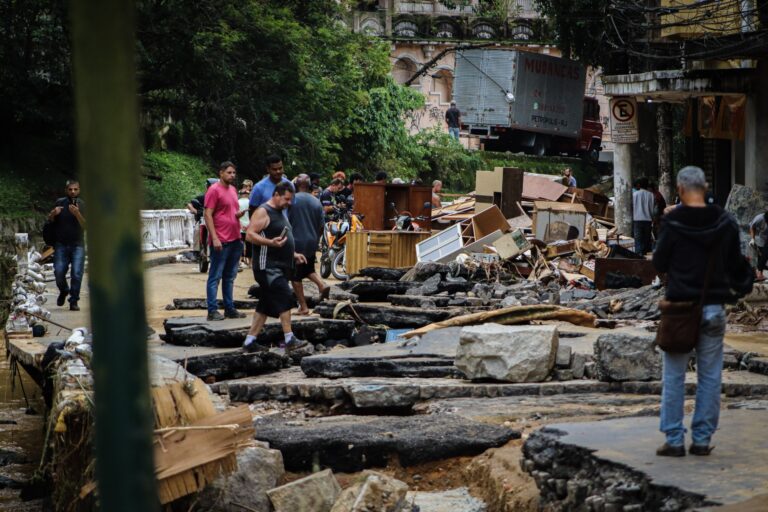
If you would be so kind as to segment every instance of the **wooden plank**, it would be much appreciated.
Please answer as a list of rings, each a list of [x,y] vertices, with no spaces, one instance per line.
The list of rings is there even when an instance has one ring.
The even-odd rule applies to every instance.
[[[559,183],[543,177],[536,176],[525,174],[523,180],[523,189],[522,196],[524,199],[535,200],[541,199],[551,201],[556,201],[565,193],[568,188]]]
[[[513,168],[501,168],[502,176],[501,198],[499,207],[505,217],[510,218],[518,216],[521,212],[516,204],[522,200],[524,173],[523,169]]]
[[[346,260],[346,269],[348,275],[353,275],[358,273],[360,269],[368,267],[367,257],[368,231],[362,231],[360,232],[351,232],[347,235]]]
[[[384,229],[385,223],[385,207],[386,185],[382,184],[364,183],[356,183],[354,192],[355,202],[354,208],[357,213],[365,215],[362,221],[367,230],[379,230]]]
[[[193,422],[191,427],[199,427],[193,430],[181,428],[175,431],[155,433],[155,469],[158,480],[160,502],[164,504],[197,491],[201,489],[222,474],[232,472],[236,467],[236,450],[251,443],[254,431],[250,411],[246,404]]]

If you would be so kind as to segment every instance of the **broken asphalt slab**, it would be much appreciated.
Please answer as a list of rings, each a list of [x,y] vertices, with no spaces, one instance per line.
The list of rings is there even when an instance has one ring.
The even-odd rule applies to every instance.
[[[248,317],[240,319],[227,319],[220,321],[208,322],[205,316],[192,316],[168,318],[164,322],[165,334],[161,337],[166,343],[184,346],[203,346],[227,348],[241,347],[252,320]],[[354,326],[354,321],[344,320],[321,319],[312,317],[292,320],[293,333],[299,338],[314,343],[325,343],[331,340],[347,340],[351,339]],[[283,338],[282,329],[278,321],[268,321],[259,339],[260,343],[279,343]]]
[[[360,407],[407,407],[421,401],[439,398],[490,398],[508,396],[545,396],[561,394],[616,393],[661,395],[661,382],[603,382],[592,380],[576,380],[560,382],[526,383],[520,384],[475,382],[446,378],[387,378],[363,377],[331,379],[323,378],[307,378],[299,368],[292,367],[278,372],[247,378],[216,383],[211,386],[215,392],[227,394],[232,402],[253,402],[263,400],[302,400],[320,402],[333,402],[339,400],[348,400]],[[768,376],[743,371],[723,372],[723,391],[727,396],[760,397],[768,395]],[[686,392],[689,396],[695,393],[695,373],[687,373],[686,378]]]
[[[654,450],[663,442],[663,435],[658,432],[659,417],[635,417],[584,423],[553,424],[533,434],[525,444],[525,466],[537,480],[544,504],[561,504],[570,498],[588,500],[589,496],[577,496],[582,490],[591,489],[590,493],[599,501],[627,506],[640,505],[643,510],[679,510],[705,505],[738,503],[768,492],[768,440],[764,434],[764,426],[768,420],[768,410],[725,410],[721,413],[719,429],[712,442],[717,448],[707,457],[688,456],[679,458],[657,457]]]
[[[255,422],[257,440],[268,442],[272,448],[280,450],[283,456],[285,467],[287,471],[304,471],[312,469],[314,463],[338,472],[354,472],[373,467],[386,467],[393,455],[398,455],[400,464],[407,466],[454,457],[477,455],[489,448],[501,446],[511,440],[520,438],[520,432],[504,427],[489,425],[446,414],[435,415],[399,416],[336,416],[309,420],[300,422],[281,419],[265,418]]]
[[[404,340],[352,348],[303,358],[301,364],[302,371],[309,377],[325,377],[329,378],[354,377],[446,377],[463,378],[463,374],[453,366],[461,328],[457,327],[430,332],[419,340],[409,341]]]

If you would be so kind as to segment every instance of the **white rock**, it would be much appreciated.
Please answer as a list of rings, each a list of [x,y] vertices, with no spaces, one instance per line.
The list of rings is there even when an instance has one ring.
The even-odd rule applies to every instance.
[[[547,325],[537,326],[507,326],[492,323],[467,327],[462,329],[454,365],[470,379],[490,379],[511,382],[541,382],[547,378],[554,366],[558,347],[558,332],[556,326]]]
[[[276,512],[330,512],[340,493],[341,489],[331,470],[328,469],[290,483],[267,491],[270,500]]]
[[[252,510],[260,512],[270,512],[272,508],[266,491],[273,488],[284,474],[283,458],[281,452],[260,446],[246,447],[237,454],[238,470],[230,475],[220,477],[198,495],[198,506],[194,509],[203,512],[241,512],[245,510]]]

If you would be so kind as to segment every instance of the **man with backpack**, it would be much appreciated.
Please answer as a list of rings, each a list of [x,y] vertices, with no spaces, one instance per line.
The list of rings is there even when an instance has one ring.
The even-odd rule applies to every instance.
[[[84,237],[85,222],[83,201],[79,198],[80,186],[78,180],[67,180],[65,188],[66,196],[56,200],[54,207],[48,215],[49,224],[44,229],[44,238],[49,238],[46,242],[53,242],[55,251],[54,256],[54,272],[57,286],[59,290],[57,301],[57,306],[63,306],[69,294],[70,311],[79,311],[80,290],[84,271],[85,256]],[[70,271],[70,283],[67,282],[66,275]]]

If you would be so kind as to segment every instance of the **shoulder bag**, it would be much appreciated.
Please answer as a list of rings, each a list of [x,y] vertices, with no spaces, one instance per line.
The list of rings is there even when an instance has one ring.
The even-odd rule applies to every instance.
[[[662,350],[669,353],[687,353],[693,350],[698,343],[701,325],[703,304],[708,291],[713,271],[717,248],[714,247],[709,257],[701,296],[699,301],[680,301],[674,302],[663,299],[659,302],[660,320],[656,336],[656,345]]]

